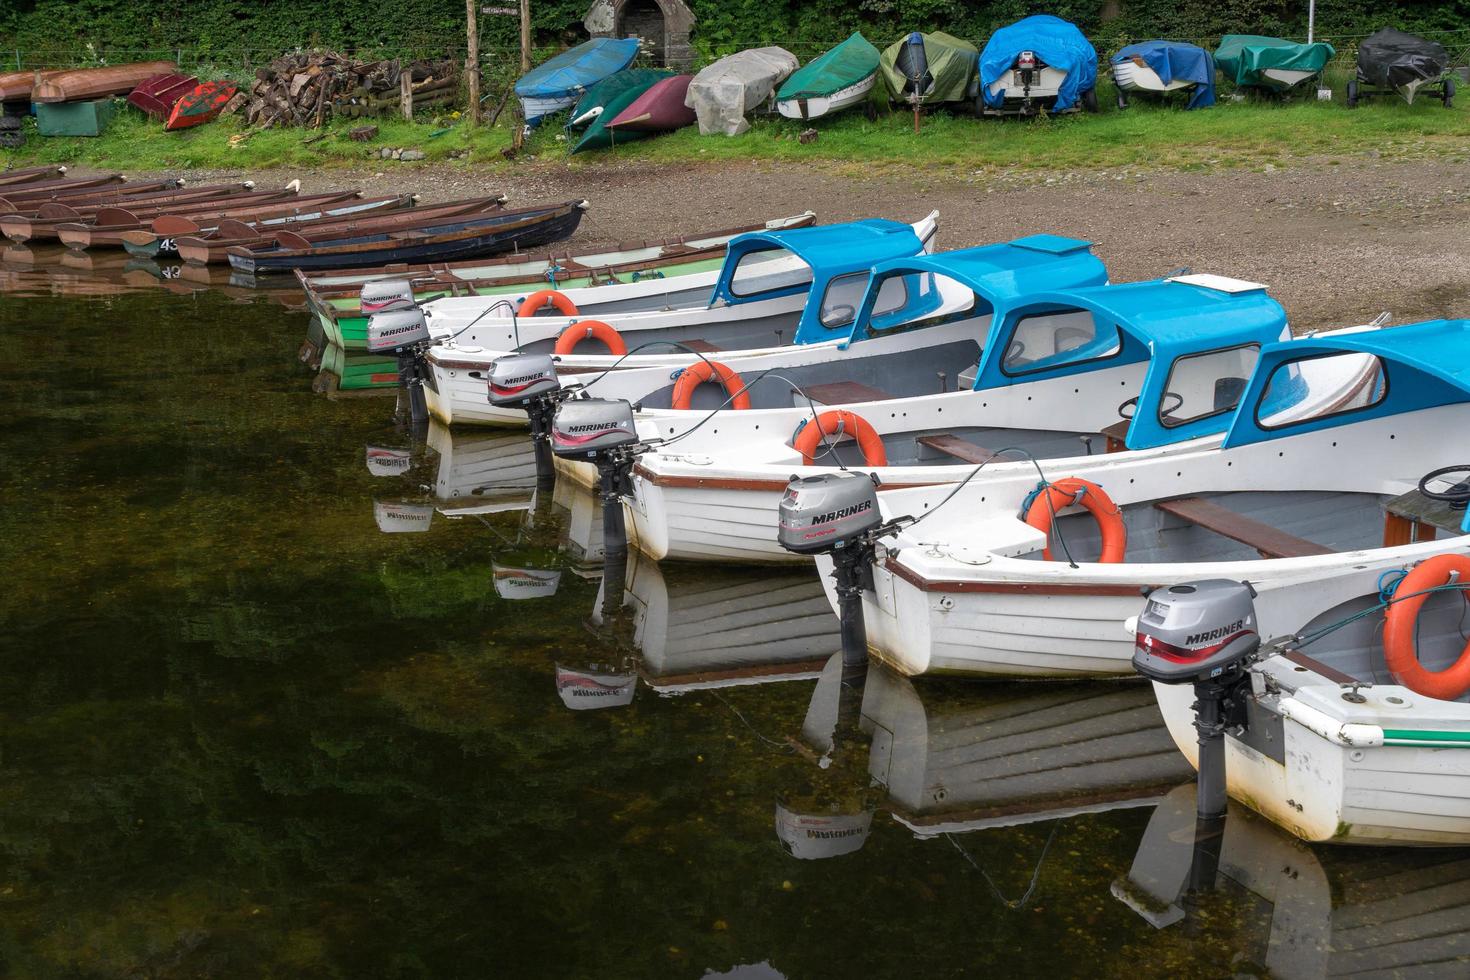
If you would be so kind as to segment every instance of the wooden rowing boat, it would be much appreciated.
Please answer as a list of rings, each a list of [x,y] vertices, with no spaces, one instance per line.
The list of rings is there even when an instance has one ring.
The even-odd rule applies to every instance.
[[[9,187],[28,184],[33,185],[50,177],[59,177],[65,174],[66,166],[47,165],[41,166],[0,171],[0,187]]]
[[[3,188],[3,194],[0,198],[0,213],[11,213],[23,208],[26,202],[82,198],[93,195],[101,197],[125,192],[117,186],[126,180],[120,173],[87,178],[69,178],[37,181]],[[148,182],[128,183],[129,190],[140,186],[151,189],[167,186],[179,186],[178,180],[161,180]]]
[[[166,121],[178,101],[198,85],[198,77],[176,73],[164,73],[145,80],[132,90],[127,99],[128,103],[157,121]]]
[[[182,96],[171,109],[164,128],[171,131],[189,128],[207,123],[215,119],[238,90],[233,83],[221,81],[208,81],[200,84]]]
[[[31,94],[32,101],[39,103],[59,103],[94,99],[127,93],[151,77],[176,71],[176,65],[169,61],[154,61],[103,67],[58,71],[45,74],[35,86]]]
[[[155,217],[170,209],[176,209],[193,203],[221,198],[241,193],[246,185],[228,184],[207,186],[153,196],[143,196],[125,201],[108,202],[86,208],[75,206],[67,208],[70,213],[60,213],[62,207],[67,207],[61,202],[48,202],[55,206],[48,208],[46,214],[33,217],[16,214],[0,215],[0,233],[17,242],[32,240],[58,240],[57,230],[61,224],[75,223],[97,215],[108,208],[125,205],[128,210],[139,217]]]
[[[132,255],[142,258],[175,258],[179,256],[177,240],[187,237],[207,240],[253,236],[280,229],[299,231],[349,219],[361,219],[410,207],[414,198],[410,195],[397,195],[363,198],[358,191],[330,206],[302,207],[299,201],[286,206],[255,212],[246,220],[227,218],[213,221],[201,220],[200,216],[163,215],[153,220],[148,227],[123,233],[123,246]]]
[[[277,247],[264,249],[231,248],[228,253],[231,266],[237,271],[252,275],[298,269],[322,269],[401,261],[469,258],[558,241],[573,235],[589,204],[581,199],[557,205],[501,211],[494,214],[464,216],[400,230],[345,237],[315,242],[288,232],[277,233]]]
[[[0,103],[15,102],[29,104],[34,86],[39,78],[45,75],[45,71],[29,69],[19,71],[0,73]]]
[[[437,219],[493,212],[501,208],[506,199],[503,194],[485,197],[447,202],[398,211],[393,213],[324,223],[299,234],[308,241],[327,240],[353,234],[363,234],[407,228]],[[267,249],[277,245],[274,229],[258,230],[253,228],[247,237],[236,237],[240,231],[237,227],[233,233],[210,238],[192,236],[180,238],[177,243],[180,256],[187,262],[198,264],[229,263],[228,253],[231,248]]]
[[[79,222],[58,227],[58,235],[63,244],[76,249],[99,247],[123,247],[125,234],[142,231],[152,235],[151,226],[155,221],[171,220],[192,227],[194,218],[209,224],[230,218],[253,217],[263,212],[290,214],[292,209],[316,212],[319,208],[355,196],[355,192],[336,192],[298,197],[293,191],[273,191],[236,195],[196,202],[176,208],[170,208],[153,218],[141,218],[123,209],[110,209],[105,218],[101,212],[93,222]]]

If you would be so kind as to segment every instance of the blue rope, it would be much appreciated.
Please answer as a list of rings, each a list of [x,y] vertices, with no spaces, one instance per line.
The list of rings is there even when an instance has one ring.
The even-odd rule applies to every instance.
[[[1386,604],[1392,601],[1395,592],[1398,586],[1408,574],[1406,569],[1389,569],[1382,573],[1377,580],[1377,587],[1379,596],[1382,603]],[[1391,581],[1385,582],[1385,578]]]

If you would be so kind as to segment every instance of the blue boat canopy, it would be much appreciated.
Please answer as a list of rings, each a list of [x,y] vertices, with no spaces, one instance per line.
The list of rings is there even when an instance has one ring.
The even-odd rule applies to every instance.
[[[1192,110],[1215,105],[1215,67],[1212,55],[1199,46],[1182,42],[1154,40],[1125,46],[1112,56],[1111,63],[1117,64],[1130,60],[1144,65],[1155,72],[1165,84],[1178,80],[1194,82],[1186,108]]]
[[[634,59],[638,51],[638,39],[593,38],[555,56],[532,70],[517,81],[514,88],[516,95],[522,98],[565,99],[573,97],[586,87],[627,67]]]
[[[1187,275],[1143,282],[1046,291],[1024,296],[993,322],[976,381],[977,390],[1069,376],[1130,363],[1148,364],[1131,416],[1120,410],[1120,418],[1131,418],[1124,441],[1129,449],[1150,448],[1226,431],[1261,347],[1289,336],[1286,313],[1261,285],[1214,275]]]
[[[1101,285],[1107,281],[1106,267],[1091,251],[1091,242],[1052,235],[1034,235],[1009,242],[891,260],[873,267],[849,339],[859,341],[895,331],[996,314],[1019,297],[1045,289]]]
[[[854,313],[872,267],[889,259],[919,254],[926,246],[910,224],[881,219],[867,219],[852,222],[787,230],[751,232],[732,238],[710,302],[731,305],[803,293],[809,295],[793,342],[797,344],[818,343],[849,335]],[[851,294],[844,304],[833,300],[839,294]]]
[[[1264,347],[1225,443],[1228,448],[1452,404],[1470,403],[1470,320],[1430,320],[1392,328],[1340,331]],[[1353,382],[1346,392],[1335,386],[1328,397],[1313,401],[1302,363],[1334,356],[1344,358],[1335,380]]]
[[[1006,89],[993,93],[990,86],[1008,75],[1021,51],[1033,51],[1047,66],[1064,71],[1067,75],[1060,87],[1055,108],[1061,111],[1076,106],[1082,93],[1096,87],[1097,55],[1093,46],[1076,26],[1055,16],[1042,14],[1027,17],[995,32],[987,42],[979,58],[981,92],[986,104],[997,108],[1003,105]]]

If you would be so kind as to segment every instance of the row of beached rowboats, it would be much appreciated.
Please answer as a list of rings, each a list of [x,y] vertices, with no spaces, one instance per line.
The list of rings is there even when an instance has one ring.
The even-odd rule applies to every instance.
[[[586,201],[510,209],[503,194],[421,205],[413,195],[364,196],[358,189],[300,194],[298,181],[278,190],[261,190],[251,182],[189,186],[179,179],[127,180],[119,173],[69,178],[62,168],[38,168],[0,173],[0,233],[16,244],[58,242],[74,249],[122,248],[142,258],[178,258],[197,264],[225,263],[247,275],[384,265],[389,263],[467,260],[554,243],[574,234],[587,207]]]
[[[1217,807],[1227,791],[1306,840],[1470,845],[1470,654],[1462,627],[1470,572],[1470,444],[1444,436],[1470,425],[1470,320],[1434,320],[1385,329],[1381,321],[1298,337],[1265,285],[1190,271],[1142,282],[1114,283],[1089,243],[1047,234],[950,252],[936,251],[937,214],[909,224],[878,220],[754,231],[729,239],[716,269],[663,267],[663,278],[617,274],[594,286],[532,281],[511,289],[442,294],[402,272],[362,283],[356,305],[368,353],[396,359],[407,402],[451,426],[527,424],[556,479],[602,490],[605,528],[628,527],[629,543],[652,558],[727,563],[815,562],[853,655],[873,654],[907,674],[957,674],[996,679],[1150,677],[1171,736],[1201,774],[1201,807]],[[334,283],[301,276],[314,310],[345,324]]]

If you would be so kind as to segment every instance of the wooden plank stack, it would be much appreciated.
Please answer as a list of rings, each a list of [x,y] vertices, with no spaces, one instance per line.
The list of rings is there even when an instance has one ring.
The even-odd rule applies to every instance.
[[[319,127],[335,113],[350,117],[374,116],[400,108],[403,96],[402,76],[407,75],[412,106],[445,105],[457,100],[459,81],[456,62],[449,60],[362,62],[328,50],[288,53],[257,70],[243,109],[248,124],[261,128],[280,126]]]

